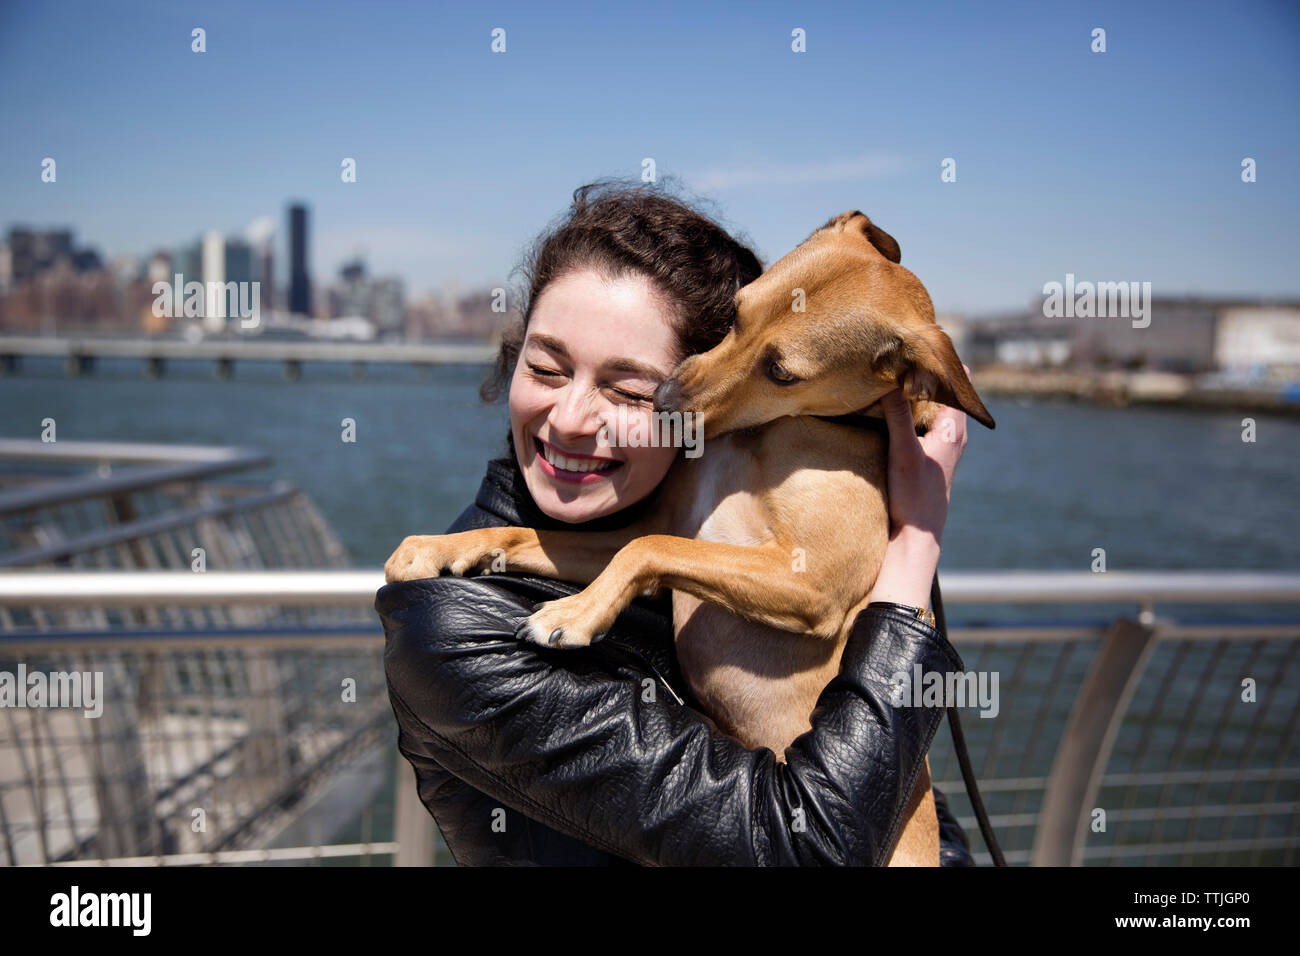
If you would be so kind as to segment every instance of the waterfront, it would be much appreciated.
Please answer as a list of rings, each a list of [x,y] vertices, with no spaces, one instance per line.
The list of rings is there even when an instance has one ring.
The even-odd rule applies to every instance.
[[[1300,567],[1295,490],[1300,451],[1300,420],[1256,413],[1256,442],[1242,442],[1241,413],[1141,406],[1105,407],[1058,400],[994,398],[987,403],[999,426],[991,432],[975,424],[957,478],[944,544],[943,567],[963,570],[1090,569],[1095,548],[1105,548],[1107,569],[1146,570],[1189,568],[1290,569]],[[354,382],[344,364],[306,364],[300,382],[286,383],[278,366],[240,365],[232,380],[216,380],[208,363],[175,363],[164,380],[143,379],[137,362],[105,360],[91,378],[66,378],[59,362],[32,360],[18,376],[0,380],[0,436],[39,438],[43,419],[54,418],[61,440],[143,441],[245,446],[273,456],[266,475],[292,481],[310,495],[339,535],[357,566],[379,566],[406,533],[442,531],[474,497],[487,460],[504,450],[506,408],[480,404],[476,391],[485,369],[475,366],[439,366],[427,382],[414,367],[376,366],[365,383]],[[345,418],[356,421],[356,442],[341,441]]]

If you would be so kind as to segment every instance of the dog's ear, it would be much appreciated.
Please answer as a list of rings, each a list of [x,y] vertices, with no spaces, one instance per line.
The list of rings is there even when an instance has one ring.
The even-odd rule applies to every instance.
[[[995,428],[995,423],[976,392],[948,336],[938,325],[928,324],[915,328],[909,328],[903,333],[902,346],[903,370],[898,382],[909,398],[927,397],[931,400],[963,411],[990,429]]]
[[[839,232],[848,229],[859,229],[868,240],[885,258],[894,263],[901,263],[901,250],[897,241],[885,231],[877,226],[863,213],[857,210],[853,210],[841,214],[828,221],[821,229],[834,229]]]

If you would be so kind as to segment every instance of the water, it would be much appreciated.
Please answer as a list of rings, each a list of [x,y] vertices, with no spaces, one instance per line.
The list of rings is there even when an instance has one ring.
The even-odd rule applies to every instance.
[[[1257,441],[1242,442],[1242,414],[1218,411],[1108,407],[996,398],[986,403],[999,424],[994,432],[975,424],[955,484],[944,544],[943,568],[969,571],[1013,569],[1089,570],[1095,548],[1104,548],[1108,570],[1212,568],[1300,570],[1295,492],[1300,453],[1300,420],[1257,416]],[[65,379],[57,362],[28,361],[21,374],[0,381],[0,436],[39,438],[42,418],[55,418],[60,439],[236,444],[265,451],[275,460],[259,477],[289,479],[307,492],[334,526],[357,566],[378,567],[406,533],[439,533],[472,501],[488,459],[504,452],[505,406],[483,406],[476,395],[483,368],[442,367],[426,382],[410,367],[373,367],[369,381],[353,382],[345,365],[306,364],[299,382],[285,382],[277,365],[241,364],[230,381],[215,380],[209,363],[173,363],[162,381],[144,380],[137,361],[100,362],[93,378]],[[356,420],[356,444],[341,441],[344,418]]]

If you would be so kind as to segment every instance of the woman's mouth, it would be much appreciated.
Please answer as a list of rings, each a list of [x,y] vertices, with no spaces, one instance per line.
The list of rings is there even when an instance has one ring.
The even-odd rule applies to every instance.
[[[603,480],[623,466],[623,462],[614,460],[589,456],[567,456],[560,453],[551,446],[534,436],[533,439],[539,465],[545,474],[559,481],[578,484],[592,483]]]

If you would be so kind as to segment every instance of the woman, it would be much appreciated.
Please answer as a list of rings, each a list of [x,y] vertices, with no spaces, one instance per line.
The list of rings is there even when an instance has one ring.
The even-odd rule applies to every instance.
[[[459,864],[880,865],[887,861],[909,795],[942,715],[939,709],[890,707],[890,676],[901,671],[963,669],[944,636],[899,606],[927,606],[953,471],[965,442],[964,415],[950,410],[960,442],[918,441],[906,402],[895,392],[885,402],[890,424],[889,498],[894,530],[870,606],[861,612],[844,652],[840,675],[822,692],[812,729],[789,748],[784,765],[768,750],[749,751],[692,707],[674,657],[670,597],[638,598],[600,642],[580,651],[551,650],[514,638],[515,629],[539,603],[576,592],[577,586],[524,574],[497,573],[468,578],[446,577],[387,585],[375,599],[387,636],[385,663],[402,753],[415,769],[419,792]],[[733,293],[762,272],[757,258],[716,224],[655,189],[606,183],[579,188],[567,218],[537,241],[525,269],[529,285],[520,326],[504,339],[495,372],[482,391],[485,400],[497,397],[508,378],[510,422],[507,457],[490,462],[476,500],[447,531],[504,525],[592,531],[623,526],[653,504],[679,449],[613,446],[606,439],[619,414],[649,414],[654,390],[687,355],[709,349],[724,337],[734,317]],[[944,865],[973,865],[965,836],[937,789]]]

